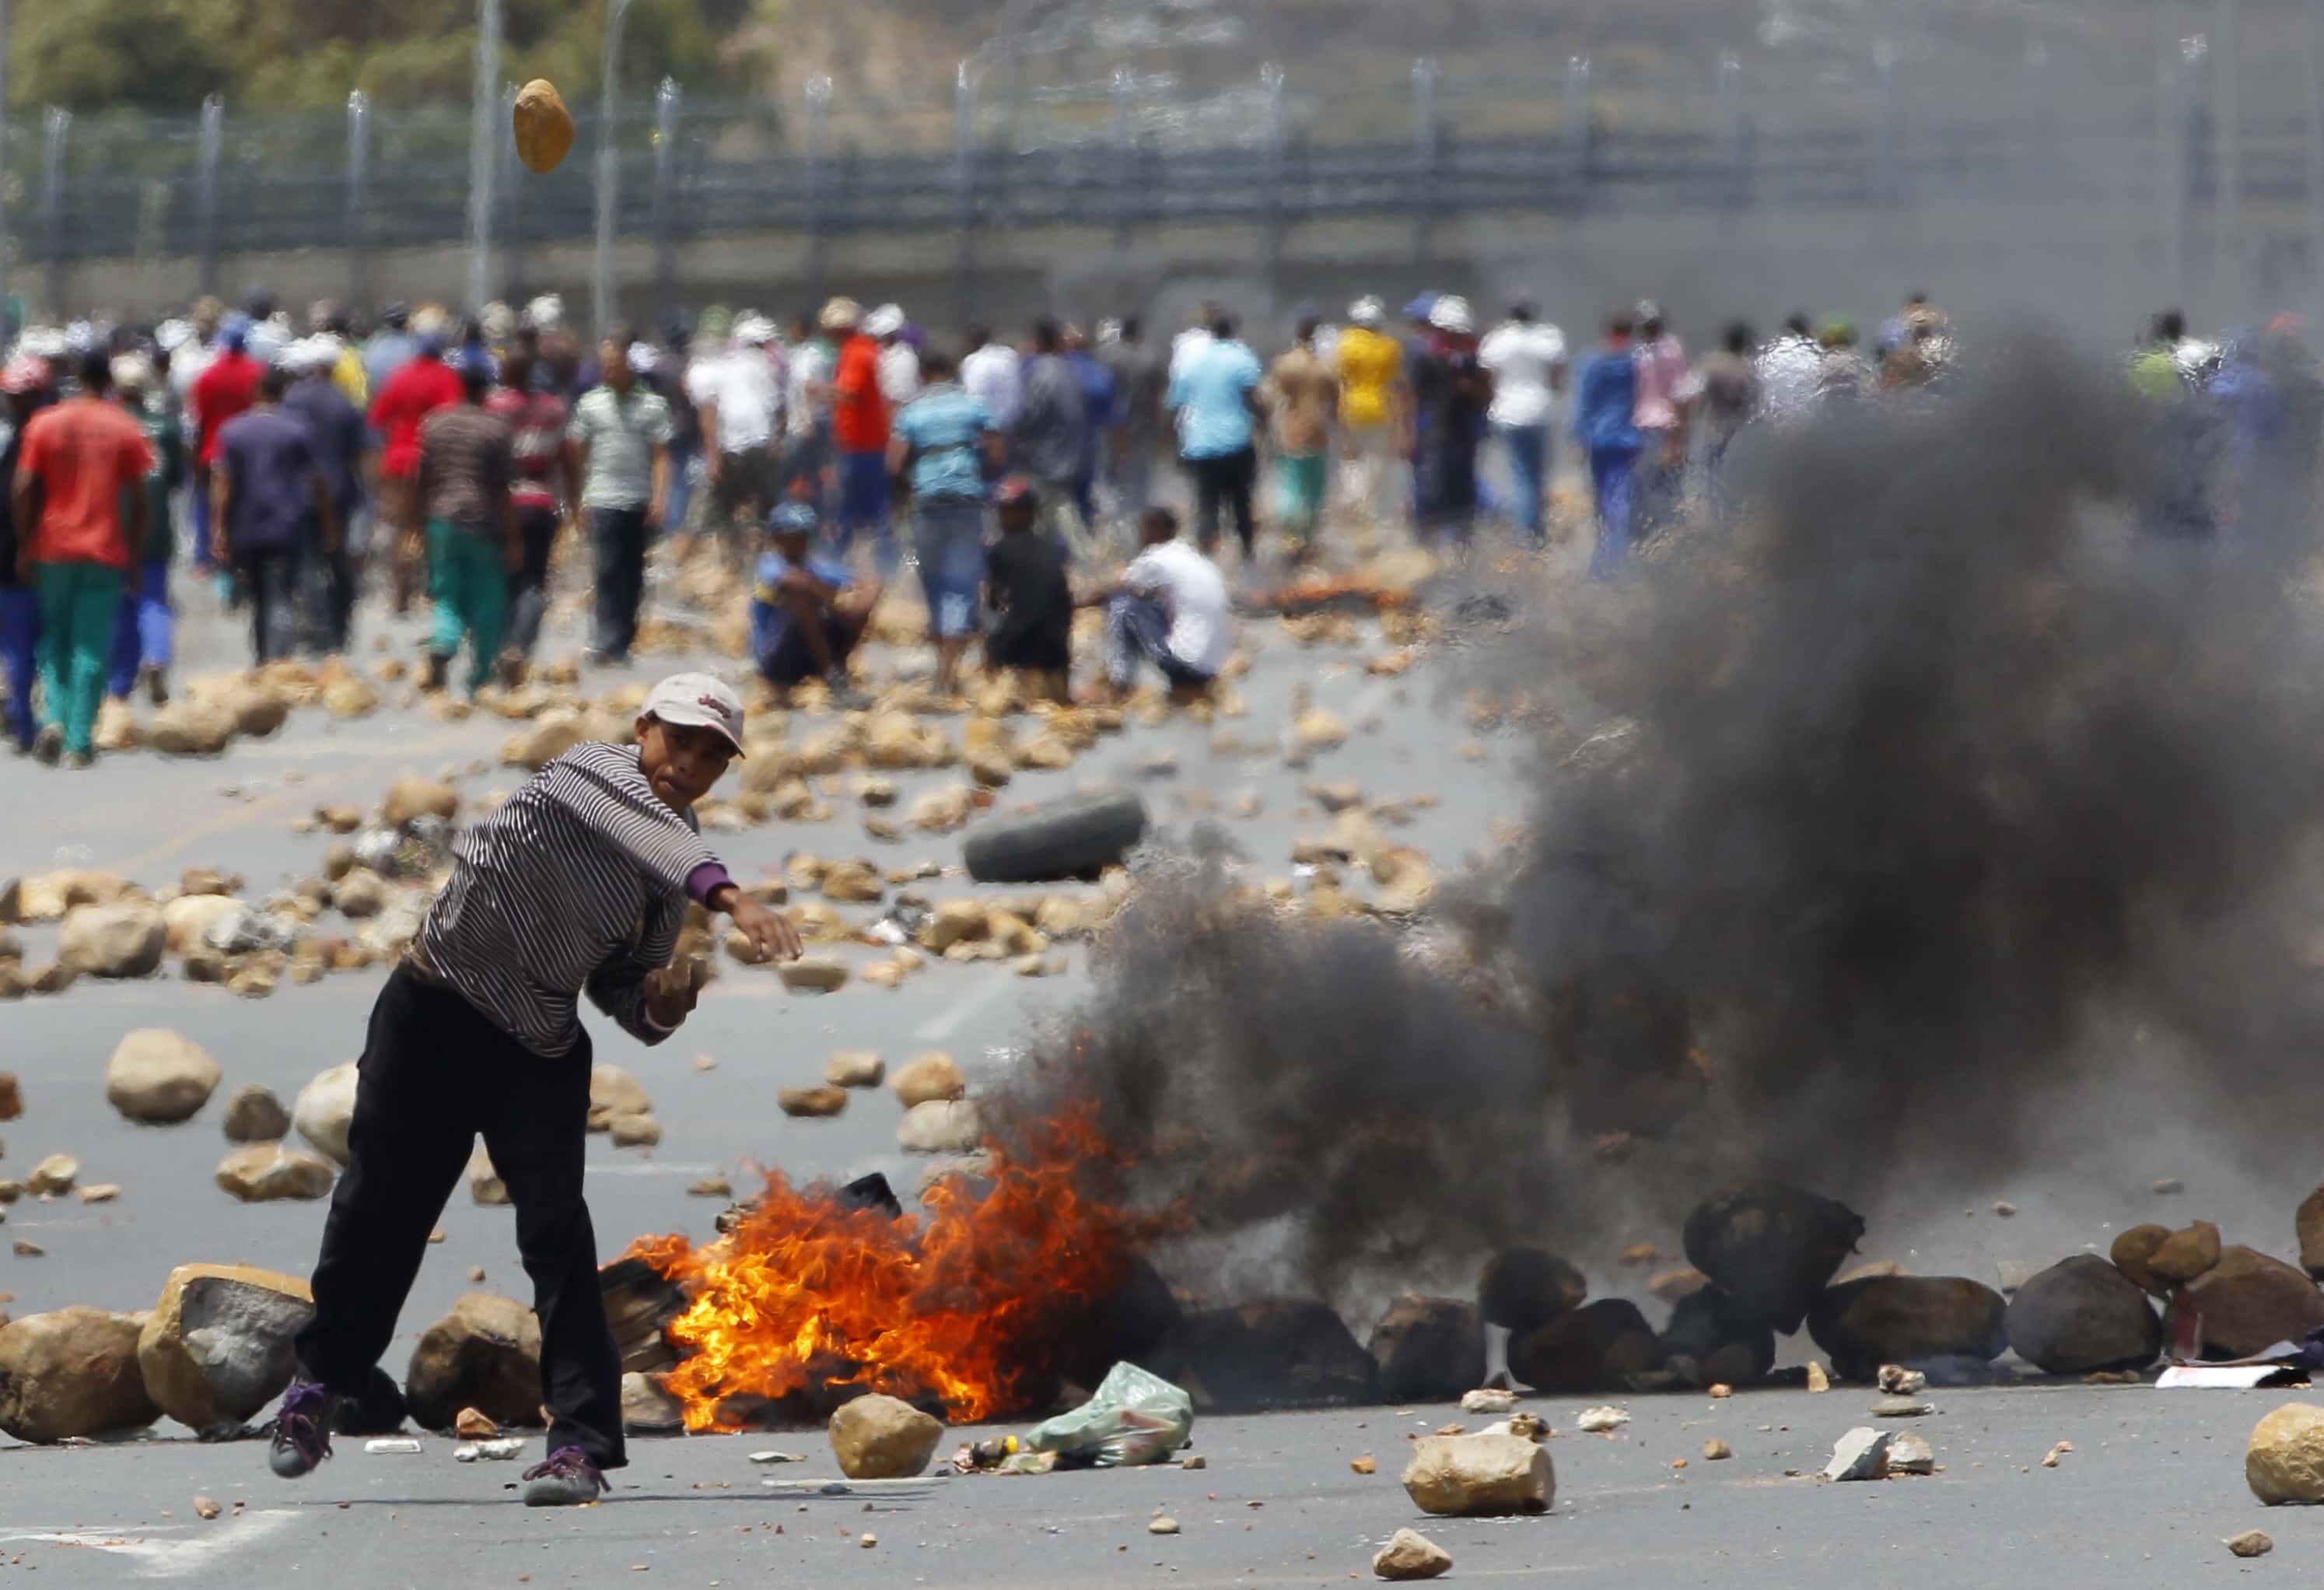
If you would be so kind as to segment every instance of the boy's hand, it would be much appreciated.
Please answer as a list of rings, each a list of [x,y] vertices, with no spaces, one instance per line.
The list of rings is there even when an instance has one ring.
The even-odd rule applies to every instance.
[[[800,957],[804,948],[791,921],[737,891],[727,909],[735,928],[748,937],[761,961],[791,961]]]
[[[689,959],[674,962],[671,966],[648,975],[645,984],[645,1010],[656,1026],[675,1031],[696,1008],[700,990],[707,981],[706,964]]]

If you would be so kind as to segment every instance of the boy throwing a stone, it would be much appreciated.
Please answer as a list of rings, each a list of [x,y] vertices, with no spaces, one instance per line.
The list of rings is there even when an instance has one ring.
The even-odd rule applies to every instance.
[[[518,1242],[541,1326],[541,1400],[549,1416],[549,1458],[523,1476],[527,1505],[579,1505],[608,1488],[603,1472],[623,1465],[619,1357],[602,1303],[595,1235],[582,1190],[592,1045],[576,1015],[581,994],[646,1044],[665,1040],[695,1006],[695,980],[668,970],[690,901],[727,915],[764,955],[795,959],[801,946],[789,922],[744,895],[702,841],[691,810],[742,752],[743,707],[733,690],[707,675],[688,673],[659,683],[636,722],[634,745],[585,743],[549,763],[458,846],[452,876],[374,1005],[360,1068],[347,1168],[335,1192],[313,1280],[314,1317],[296,1340],[298,1371],[277,1419],[270,1466],[283,1478],[302,1477],[331,1454],[330,1432],[341,1399],[362,1396],[391,1337],[435,1224],[480,1134],[516,1208]]]

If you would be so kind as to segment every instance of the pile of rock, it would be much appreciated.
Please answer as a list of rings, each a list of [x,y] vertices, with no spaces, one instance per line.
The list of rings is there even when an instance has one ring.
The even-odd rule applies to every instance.
[[[2243,1245],[2224,1245],[2217,1225],[2201,1220],[2176,1232],[2155,1224],[2135,1226],[2120,1234],[2110,1250],[2114,1265],[2139,1289],[2170,1301],[2164,1328],[2176,1336],[2192,1336],[2206,1357],[2235,1357],[2257,1353],[2280,1341],[2296,1341],[2324,1323],[2324,1298],[2310,1272]],[[2324,1206],[2312,1194],[2296,1221],[2305,1260],[2311,1238],[2319,1235],[2310,1206]]]

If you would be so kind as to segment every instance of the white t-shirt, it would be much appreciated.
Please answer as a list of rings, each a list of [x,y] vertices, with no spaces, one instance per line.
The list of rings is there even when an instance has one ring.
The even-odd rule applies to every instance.
[[[911,346],[899,339],[882,347],[878,361],[878,383],[882,394],[892,407],[899,407],[910,402],[918,395],[921,387],[918,355]]]
[[[687,396],[698,407],[715,405],[718,450],[729,454],[764,448],[772,440],[781,405],[780,387],[774,365],[760,348],[744,346],[692,362],[686,377]]]
[[[787,360],[788,397],[787,433],[793,438],[807,438],[814,433],[819,421],[828,418],[828,393],[818,399],[813,388],[830,383],[835,367],[826,345],[811,341],[791,347]]]
[[[1821,351],[1812,339],[1786,332],[1762,349],[1755,361],[1760,384],[1762,412],[1781,422],[1804,415],[1813,405],[1819,393],[1824,367]]]
[[[960,360],[960,379],[964,389],[982,404],[992,430],[1005,433],[1013,425],[1021,399],[1020,361],[1016,350],[1003,344],[988,343]]]
[[[1123,583],[1130,590],[1157,598],[1172,622],[1167,644],[1175,658],[1186,668],[1215,678],[1231,652],[1228,589],[1218,566],[1192,544],[1181,539],[1147,548],[1124,571]]]
[[[1567,350],[1560,329],[1545,323],[1509,321],[1493,330],[1482,341],[1479,354],[1480,363],[1495,376],[1494,393],[1488,417],[1492,424],[1511,426],[1536,426],[1549,423],[1554,408],[1553,379],[1567,364]]]

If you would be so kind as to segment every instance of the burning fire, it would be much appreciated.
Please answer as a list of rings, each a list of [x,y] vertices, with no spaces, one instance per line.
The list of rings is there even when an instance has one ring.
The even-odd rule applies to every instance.
[[[1114,1294],[1154,1224],[1093,1197],[1122,1163],[1100,1132],[1094,1104],[1081,1104],[1027,1127],[1012,1154],[989,1137],[992,1185],[980,1196],[964,1176],[948,1176],[927,1191],[924,1217],[851,1206],[824,1183],[796,1189],[779,1174],[770,1175],[764,1195],[723,1238],[697,1250],[682,1236],[641,1239],[629,1252],[687,1289],[693,1300],[666,1332],[684,1357],[665,1382],[684,1401],[688,1429],[735,1429],[753,1422],[765,1404],[796,1398],[806,1419],[826,1389],[858,1385],[907,1398],[934,1396],[955,1421],[970,1422],[1019,1410],[1045,1389],[1039,1384],[1077,1318]]]

